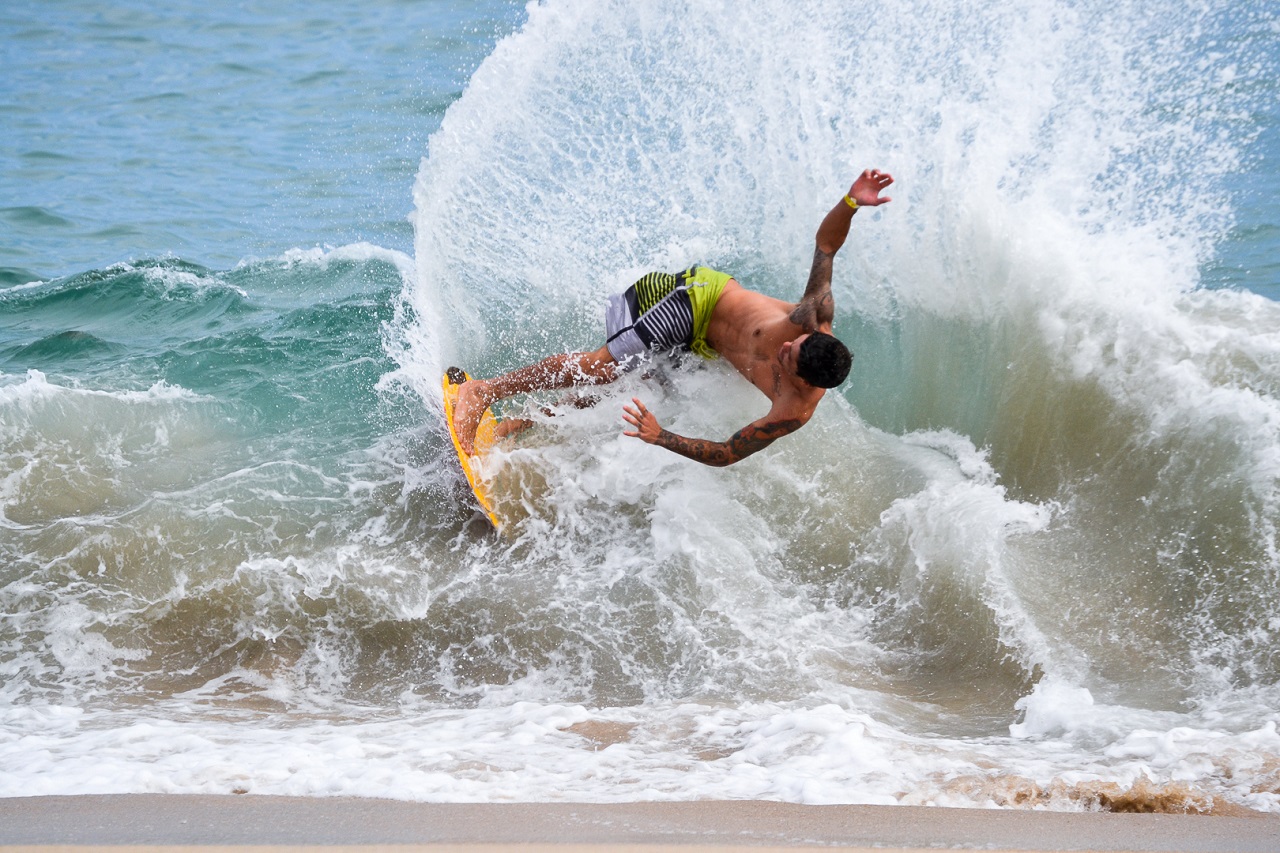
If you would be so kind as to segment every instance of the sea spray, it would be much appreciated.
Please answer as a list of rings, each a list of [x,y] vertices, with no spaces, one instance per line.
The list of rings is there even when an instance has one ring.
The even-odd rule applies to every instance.
[[[1221,179],[1240,164],[1240,147],[1217,129],[1247,98],[1230,85],[1244,67],[1257,74],[1261,57],[1203,50],[1225,19],[1210,10],[1064,5],[997,10],[952,6],[879,10],[870,18],[852,7],[776,11],[764,3],[727,29],[711,4],[674,13],[560,3],[534,8],[523,32],[500,44],[434,138],[416,186],[418,285],[406,295],[424,322],[406,335],[433,339],[401,364],[413,384],[451,358],[494,373],[561,349],[595,346],[602,298],[646,270],[703,261],[731,270],[748,286],[789,299],[802,290],[812,228],[861,165],[880,165],[896,175],[895,203],[859,218],[836,267],[837,329],[859,354],[846,395],[857,409],[829,408],[830,431],[861,451],[833,450],[855,470],[818,477],[797,497],[786,472],[822,441],[813,429],[780,443],[745,484],[726,473],[709,482],[695,469],[655,490],[654,473],[681,463],[638,454],[609,431],[610,416],[561,410],[541,427],[575,450],[558,466],[546,446],[512,453],[498,479],[537,484],[519,496],[530,539],[592,537],[605,576],[627,571],[617,557],[645,540],[661,564],[678,555],[699,587],[719,556],[731,554],[739,575],[852,611],[873,660],[940,701],[987,709],[996,728],[1044,676],[1139,707],[1193,709],[1225,686],[1211,659],[1250,694],[1276,677],[1269,653],[1235,636],[1269,637],[1274,583],[1274,403],[1261,389],[1275,381],[1273,304],[1247,295],[1191,293],[1231,215]],[[634,386],[603,393],[602,409],[640,392],[674,430],[718,438],[763,412],[762,402],[721,390],[733,379],[713,366],[714,380],[679,372],[670,385],[705,383],[708,393]],[[841,488],[840,476],[866,479],[876,464],[856,435],[903,434],[887,478],[918,485],[880,504]],[[642,488],[614,472],[582,503],[556,481],[580,484],[616,462],[645,469]],[[809,537],[842,554],[825,572],[806,567]],[[1229,368],[1248,377],[1223,384],[1221,340],[1250,354]],[[1221,299],[1254,304],[1243,323],[1206,306]],[[664,506],[719,522],[671,529]],[[955,473],[938,472],[920,450],[947,446]],[[942,491],[956,473],[978,501]],[[741,625],[746,598],[717,611]],[[1127,677],[1138,655],[1151,667],[1141,683]],[[844,493],[828,513],[805,503]],[[987,474],[964,473],[972,458],[986,459]],[[907,665],[889,663],[894,650],[911,649]],[[997,513],[982,525],[984,501]]]

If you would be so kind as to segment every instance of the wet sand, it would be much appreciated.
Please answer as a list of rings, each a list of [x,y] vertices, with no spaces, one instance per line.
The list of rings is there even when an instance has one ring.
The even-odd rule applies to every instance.
[[[297,849],[341,848],[345,851],[418,848],[483,853],[500,850],[652,851],[655,846],[677,847],[684,851],[837,849],[854,850],[978,849],[1008,851],[1169,851],[1241,853],[1280,853],[1280,816],[1234,817],[1152,814],[1085,813],[869,806],[814,806],[750,801],[600,804],[427,804],[355,798],[299,798],[262,796],[106,795],[0,799],[0,849],[122,847],[138,849],[233,847],[239,853],[248,853],[248,848]]]

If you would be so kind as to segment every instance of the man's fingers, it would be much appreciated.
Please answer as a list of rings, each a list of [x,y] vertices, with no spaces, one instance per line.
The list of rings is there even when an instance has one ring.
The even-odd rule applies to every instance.
[[[652,433],[657,427],[656,419],[652,413],[647,410],[642,402],[637,398],[632,398],[633,406],[623,405],[624,414],[623,419],[634,427],[634,430],[624,430],[622,435],[638,438],[648,443],[653,443],[653,438],[645,433]]]

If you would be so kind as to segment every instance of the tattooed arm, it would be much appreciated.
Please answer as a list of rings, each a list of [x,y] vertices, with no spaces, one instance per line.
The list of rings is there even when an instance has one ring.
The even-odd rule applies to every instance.
[[[723,467],[739,461],[767,447],[775,440],[800,428],[807,420],[799,418],[772,420],[767,416],[743,427],[725,442],[687,438],[661,428],[655,416],[638,399],[633,398],[634,407],[624,406],[624,419],[634,427],[635,431],[624,431],[624,435],[632,436],[710,466]]]
[[[829,332],[834,316],[834,304],[831,289],[833,259],[846,240],[856,208],[879,205],[891,201],[889,197],[879,198],[879,193],[893,183],[893,177],[887,173],[869,169],[864,171],[855,181],[846,195],[826,214],[817,232],[815,251],[811,271],[804,295],[789,317],[792,322],[802,327],[806,332],[823,331]]]

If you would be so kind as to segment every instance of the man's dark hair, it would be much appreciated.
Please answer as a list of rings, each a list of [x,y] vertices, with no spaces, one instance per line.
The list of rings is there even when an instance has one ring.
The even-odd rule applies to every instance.
[[[833,388],[841,384],[850,372],[853,356],[845,345],[832,335],[821,332],[814,332],[809,335],[801,345],[797,360],[797,375],[814,387]]]

